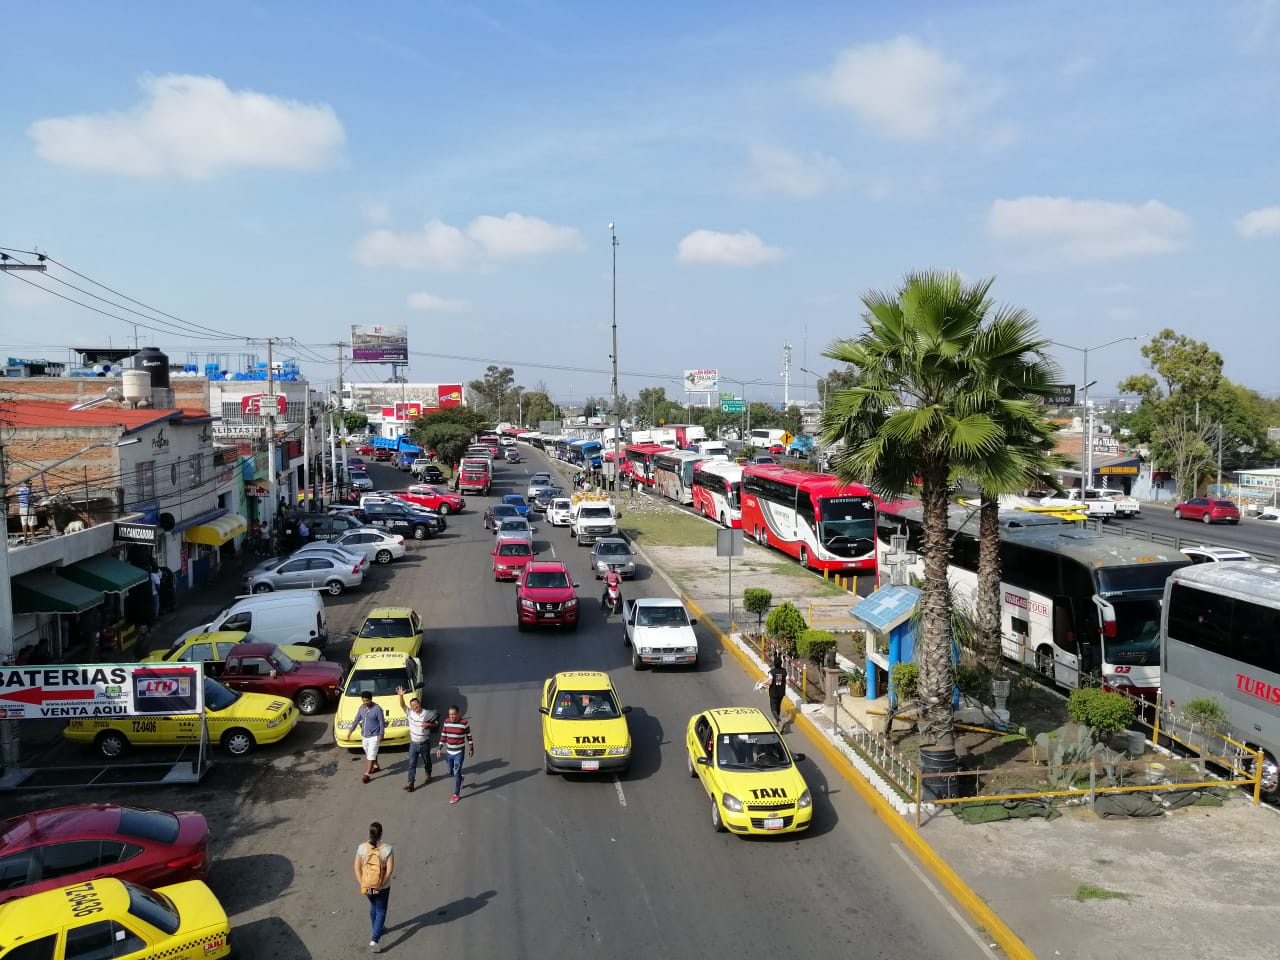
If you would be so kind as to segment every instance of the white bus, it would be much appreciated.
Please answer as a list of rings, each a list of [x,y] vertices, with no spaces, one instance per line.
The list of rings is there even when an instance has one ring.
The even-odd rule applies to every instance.
[[[693,472],[693,507],[695,511],[725,527],[741,528],[741,486],[743,467],[727,460],[707,460],[695,465]]]
[[[1261,792],[1270,802],[1280,799],[1280,633],[1280,566],[1255,562],[1198,564],[1174,572],[1165,586],[1162,622],[1162,692],[1167,706],[1175,711],[1196,699],[1210,698],[1227,710],[1230,736],[1264,753]]]
[[[671,450],[651,455],[653,487],[666,498],[682,504],[691,504],[693,500],[693,475],[695,465],[703,460],[702,454],[681,450]]]
[[[1160,684],[1160,610],[1166,580],[1173,571],[1190,565],[1190,560],[1174,549],[1083,528],[1072,522],[1030,511],[1001,511],[1001,623],[1003,655],[1034,668],[1059,686],[1070,690],[1082,685],[1082,677],[1097,676],[1107,685],[1141,695],[1154,695]],[[951,508],[952,552],[949,578],[958,597],[972,609],[977,588],[978,536],[977,508]],[[906,532],[909,550],[918,551],[922,532],[920,508],[884,503],[878,515],[883,564],[891,533]],[[923,565],[918,561],[913,572],[923,575]]]

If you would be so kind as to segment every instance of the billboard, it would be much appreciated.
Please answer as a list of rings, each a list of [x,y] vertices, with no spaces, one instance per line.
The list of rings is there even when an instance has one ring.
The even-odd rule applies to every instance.
[[[703,369],[699,370],[684,370],[684,388],[686,392],[718,392],[719,387],[718,380],[718,369]]]
[[[462,384],[438,384],[438,406],[443,408],[452,407],[458,407],[462,405]]]
[[[352,325],[352,362],[408,364],[407,336],[407,326],[399,325]]]
[[[92,718],[97,717],[200,713],[203,709],[203,663],[190,663],[61,665],[0,668],[0,719]]]

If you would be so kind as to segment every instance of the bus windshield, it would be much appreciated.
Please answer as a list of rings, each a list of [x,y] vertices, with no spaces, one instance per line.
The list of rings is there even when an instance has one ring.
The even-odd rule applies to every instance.
[[[838,497],[819,499],[819,522],[818,537],[824,548],[838,556],[859,556],[874,550],[875,524],[874,500],[866,497]]]
[[[1134,594],[1157,597],[1163,594],[1165,582],[1174,570],[1191,564],[1189,559],[1180,561],[1134,564],[1122,566],[1110,566],[1096,568],[1099,595],[1110,600],[1122,595]]]
[[[1142,599],[1141,598],[1112,600],[1116,615],[1116,636],[1105,640],[1103,646],[1104,661],[1110,665],[1153,666],[1160,664],[1160,621],[1161,601],[1157,598]]]

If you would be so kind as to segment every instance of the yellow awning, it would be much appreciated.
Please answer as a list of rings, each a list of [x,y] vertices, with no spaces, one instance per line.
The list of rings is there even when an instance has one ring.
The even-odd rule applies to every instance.
[[[212,546],[220,546],[233,538],[247,532],[247,521],[240,515],[226,514],[202,524],[187,529],[184,533],[184,540],[189,543],[194,543]]]

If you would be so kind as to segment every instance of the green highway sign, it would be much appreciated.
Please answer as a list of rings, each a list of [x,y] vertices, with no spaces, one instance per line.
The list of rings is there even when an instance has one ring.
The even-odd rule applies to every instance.
[[[742,400],[721,400],[720,407],[722,413],[742,413],[745,409],[745,402]]]

